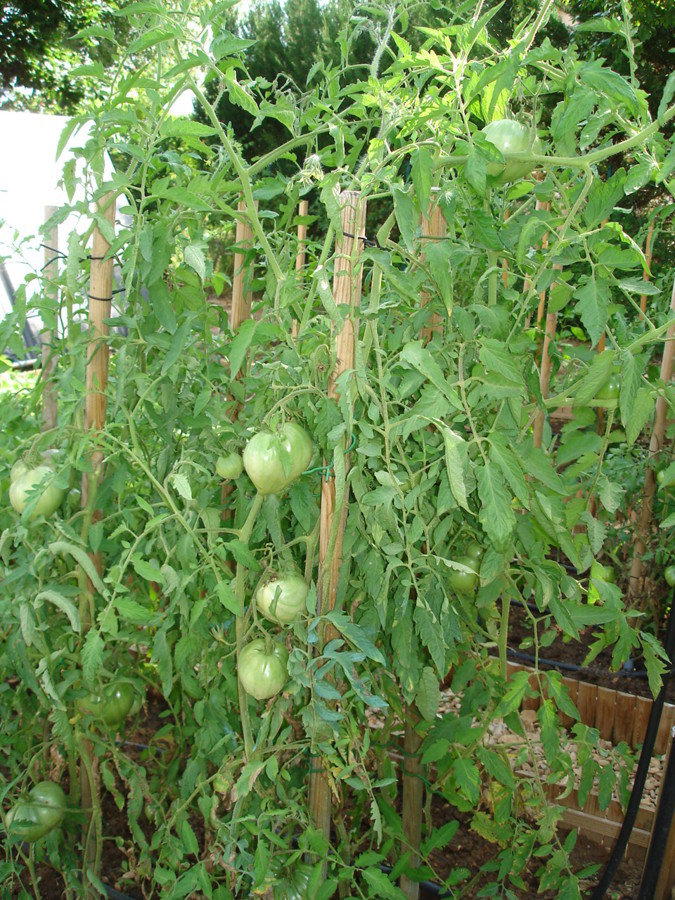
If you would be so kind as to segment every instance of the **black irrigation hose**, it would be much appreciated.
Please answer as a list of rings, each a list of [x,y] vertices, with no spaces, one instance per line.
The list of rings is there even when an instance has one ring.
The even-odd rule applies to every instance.
[[[652,831],[652,839],[644,869],[638,900],[652,900],[655,894],[664,859],[675,809],[675,752],[671,746],[669,761],[664,778],[663,788]]]
[[[637,670],[621,669],[614,673],[595,671],[588,668],[571,663],[545,658],[540,656],[538,657],[507,647],[508,656],[528,662],[544,665],[558,669],[562,671],[566,671],[585,674],[594,677],[606,676],[614,678],[622,677],[631,678],[647,678],[648,674],[646,670]],[[672,670],[664,675],[664,683],[675,675],[675,669],[670,669]]]
[[[658,731],[668,683],[664,680],[658,695],[652,705],[642,748],[628,805],[618,838],[602,875],[589,900],[602,900],[611,884],[624,855],[638,812]],[[661,823],[673,818],[673,794],[675,794],[675,776],[672,752],[665,778],[664,789],[652,832],[654,836],[643,878],[643,883],[659,876],[668,828]],[[665,649],[672,668],[675,660],[675,618],[673,614],[672,601],[675,596],[675,590],[671,596],[671,606],[665,644]],[[643,894],[641,886],[640,897],[648,900],[653,894]],[[650,874],[650,858],[657,868]],[[659,834],[659,827],[663,827],[663,836]]]

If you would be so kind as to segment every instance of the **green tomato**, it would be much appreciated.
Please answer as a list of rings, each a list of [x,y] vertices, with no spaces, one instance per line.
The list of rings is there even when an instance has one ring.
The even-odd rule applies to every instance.
[[[33,804],[39,823],[48,831],[57,826],[63,819],[67,802],[63,789],[58,784],[48,781],[44,781],[35,785],[29,793],[30,802]]]
[[[273,622],[283,625],[287,625],[298,619],[302,612],[306,611],[306,600],[308,593],[308,587],[303,579],[299,574],[291,572],[268,581],[259,585],[254,595],[254,599],[258,609],[264,617]]]
[[[492,162],[488,164],[487,171],[497,185],[518,180],[530,174],[534,167],[534,163],[529,159],[521,159],[513,158],[513,154],[533,153],[537,154],[541,153],[541,143],[538,137],[533,138],[529,129],[524,125],[514,120],[508,119],[500,119],[490,123],[482,129],[483,136],[503,154],[505,162],[501,163]]]
[[[216,472],[219,477],[223,479],[235,479],[239,477],[243,470],[243,462],[241,456],[237,453],[231,453],[226,456],[220,456],[216,463]]]
[[[451,570],[449,581],[450,586],[457,594],[468,595],[475,593],[478,583],[478,575],[474,572],[462,572],[455,570]],[[477,560],[469,555],[458,558],[457,562],[473,570],[477,569]]]
[[[309,435],[299,426],[294,423],[286,423],[279,428],[276,433],[268,432],[258,432],[248,442],[243,453],[243,464],[249,477],[258,491],[264,495],[279,493],[300,476],[310,463],[313,452],[313,446]]]
[[[615,407],[619,398],[621,389],[621,377],[617,374],[613,374],[603,386],[598,391],[595,397],[596,404],[608,407]]]
[[[9,810],[5,818],[5,826],[9,838],[19,842],[33,842],[38,840],[46,834],[44,826],[39,820],[34,804],[24,800],[20,800]]]
[[[485,552],[483,547],[474,541],[470,543],[466,549],[466,556],[472,559],[479,564],[483,557]]]
[[[64,816],[66,808],[66,797],[61,787],[55,783],[46,781],[36,784],[29,793],[27,800],[19,800],[8,813],[5,821],[9,837],[21,841],[34,842],[47,834],[61,822]]]
[[[239,655],[237,668],[240,681],[246,692],[257,700],[263,700],[275,696],[283,687],[288,677],[287,668],[288,653],[285,646],[275,641],[271,642],[267,650],[265,639],[254,639],[243,648]]]
[[[589,586],[587,594],[587,603],[593,605],[600,601],[600,595],[595,583],[615,583],[615,573],[612,566],[605,566],[595,560],[591,566],[590,573]]]
[[[39,497],[29,517],[33,519],[42,515],[46,517],[52,515],[61,504],[65,494],[64,490],[53,485],[54,473],[51,467],[45,465],[40,465],[21,474],[10,484],[9,495],[10,502],[15,511],[21,515],[24,511],[30,498],[37,489]]]
[[[108,685],[101,694],[91,694],[77,701],[77,708],[82,714],[91,716],[112,727],[117,727],[126,719],[132,707],[134,700],[134,691],[131,685],[125,681],[118,684]]]
[[[23,460],[19,460],[15,462],[10,471],[10,484],[22,477],[28,472],[28,468]]]
[[[664,576],[667,584],[672,587],[675,586],[675,565],[669,565],[665,570]]]

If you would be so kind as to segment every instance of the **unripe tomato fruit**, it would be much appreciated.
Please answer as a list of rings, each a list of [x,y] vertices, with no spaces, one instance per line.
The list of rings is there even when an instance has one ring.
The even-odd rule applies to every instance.
[[[593,605],[601,599],[597,588],[594,582],[609,583],[614,583],[615,579],[615,573],[612,566],[605,566],[598,562],[594,561],[591,566],[590,573],[589,587],[587,594],[587,603]]]
[[[44,465],[40,465],[35,468],[22,471],[19,466],[18,471],[10,485],[9,492],[10,503],[16,512],[21,515],[24,511],[30,497],[37,488],[39,492],[39,497],[29,517],[33,519],[41,515],[48,516],[52,515],[61,504],[65,494],[64,490],[54,485],[54,473],[51,467]]]
[[[66,798],[61,786],[52,782],[44,781],[35,785],[29,793],[27,800],[19,800],[9,812],[6,817],[6,826],[8,834],[18,840],[32,842],[44,836],[61,822],[64,816],[66,807]]]
[[[216,472],[219,477],[223,479],[235,479],[239,477],[243,470],[243,462],[241,456],[237,453],[231,453],[226,456],[220,456],[216,463]]]
[[[254,599],[258,609],[264,617],[273,622],[283,625],[287,625],[298,619],[302,612],[306,611],[306,600],[308,593],[308,587],[302,577],[297,573],[292,572],[268,581],[259,585],[254,595]]]
[[[272,640],[267,649],[265,639],[254,639],[241,650],[238,661],[238,674],[242,685],[247,693],[258,700],[268,699],[276,695],[283,687],[288,677],[287,668],[288,653],[284,645]]]
[[[449,577],[449,583],[451,588],[458,594],[469,595],[475,593],[478,583],[478,575],[473,572],[468,573],[452,570]],[[458,558],[457,562],[471,569],[476,569],[477,567],[475,558],[468,556]]]
[[[671,587],[675,586],[675,565],[669,565],[665,570],[664,576],[667,583]]]
[[[279,493],[300,476],[309,465],[313,452],[312,442],[306,431],[297,424],[289,422],[281,426],[275,433],[263,431],[256,434],[248,441],[243,453],[243,464],[249,477],[258,491],[264,495]]]
[[[481,561],[484,555],[484,548],[475,541],[470,543],[466,549],[466,556],[472,559],[478,563]]]
[[[77,708],[82,714],[89,715],[104,722],[108,726],[114,727],[118,726],[125,720],[131,709],[134,701],[134,690],[126,681],[118,684],[108,685],[101,694],[92,694],[77,701]]]
[[[620,395],[621,387],[621,377],[617,374],[613,374],[603,386],[599,390],[595,398],[596,401],[602,401],[602,405],[615,406]]]
[[[514,120],[508,119],[502,119],[491,122],[482,129],[483,136],[501,152],[505,159],[503,164],[494,162],[488,163],[487,172],[497,184],[501,184],[518,180],[530,174],[534,167],[533,163],[527,159],[522,160],[510,158],[512,154],[529,153],[537,154],[541,153],[541,143],[538,137],[533,137],[529,129],[524,125]]]

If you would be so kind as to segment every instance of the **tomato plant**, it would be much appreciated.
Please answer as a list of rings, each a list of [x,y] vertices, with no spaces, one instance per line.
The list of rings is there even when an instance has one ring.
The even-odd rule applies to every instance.
[[[47,757],[66,771],[80,816],[45,852],[72,896],[95,892],[107,846],[120,845],[138,896],[255,896],[268,888],[284,895],[394,897],[397,875],[430,877],[460,896],[479,876],[489,894],[519,895],[526,870],[543,893],[577,898],[581,881],[544,782],[570,782],[625,801],[629,757],[601,748],[594,728],[564,729],[572,704],[555,672],[539,670],[541,740],[522,741],[518,707],[532,693],[527,675],[508,667],[512,606],[526,610],[529,646],[538,654],[559,637],[576,642],[587,621],[615,667],[641,654],[654,692],[666,667],[662,651],[624,598],[626,553],[616,536],[632,527],[657,400],[673,410],[672,389],[659,380],[671,271],[657,254],[647,283],[636,197],[661,204],[672,182],[671,100],[655,118],[634,78],[542,37],[548,6],[505,40],[490,28],[493,11],[454,10],[450,29],[415,29],[407,3],[369,4],[369,14],[335,40],[331,66],[320,63],[301,91],[247,76],[248,39],[233,33],[228,4],[174,5],[148,0],[119,10],[134,40],[123,62],[98,75],[98,104],[67,125],[79,148],[63,169],[69,199],[54,221],[75,214],[88,230],[69,237],[65,264],[31,300],[27,291],[0,326],[0,343],[18,354],[26,314],[68,326],[57,333],[58,424],[42,433],[42,377],[0,400],[6,442],[0,449],[0,489],[4,497],[38,465],[50,475],[26,498],[23,519],[7,501],[0,508],[0,661],[12,690],[0,691],[3,774],[16,782]],[[92,349],[87,321],[94,225],[120,268],[107,334],[93,341],[111,349],[105,423],[92,429],[82,416]],[[397,738],[403,731],[420,746],[426,807],[419,867],[403,839]],[[489,863],[468,874],[451,829],[434,821],[434,793],[490,843]],[[257,158],[242,150],[221,114],[224,101],[250,117],[252,138],[273,125],[288,137]],[[30,529],[25,520],[51,480],[59,491],[83,482],[83,489]],[[333,820],[319,821],[307,793],[320,774],[333,801]],[[2,889],[24,890],[30,873],[16,849]],[[127,822],[118,835],[104,819],[106,791]],[[120,209],[114,228],[95,206],[113,193]],[[545,327],[551,364],[549,389],[544,391],[541,361]],[[656,492],[661,525],[669,522],[671,492]],[[345,225],[351,203],[368,205],[355,227]],[[195,115],[177,115],[175,100],[192,96]],[[453,861],[449,874],[436,869],[433,846]],[[616,560],[616,584],[594,560]],[[58,461],[38,456],[48,442],[60,448]],[[438,684],[448,678],[454,695],[451,709]],[[645,318],[637,311],[643,290],[652,299]],[[372,40],[370,60],[353,57]],[[210,302],[232,282],[234,295]]]

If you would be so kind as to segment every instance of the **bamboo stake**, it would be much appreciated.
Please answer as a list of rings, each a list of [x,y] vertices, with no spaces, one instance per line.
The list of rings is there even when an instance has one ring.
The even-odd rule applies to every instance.
[[[439,205],[435,204],[430,207],[428,215],[423,215],[421,223],[422,249],[427,241],[442,238],[447,234],[447,225]],[[437,313],[433,313],[427,326],[422,329],[420,334],[424,342],[429,341],[434,333],[442,333],[443,330],[440,317]],[[423,306],[428,304],[431,295],[424,291],[421,296],[421,302]],[[422,262],[425,257],[422,253]]]
[[[645,255],[647,266],[643,272],[643,280],[650,282],[650,273],[652,258],[652,243],[654,228],[654,222],[652,221],[649,226],[646,238]],[[646,313],[647,303],[647,294],[642,294],[640,298],[640,308],[642,316],[644,317]]]
[[[545,331],[542,353],[542,357],[540,373],[540,388],[543,399],[547,398],[549,389],[552,363],[550,353],[550,346],[555,337],[557,322],[557,312],[548,312],[546,316]],[[545,419],[545,412],[542,408],[537,414],[534,424],[534,446],[540,448],[542,443],[543,431]],[[558,264],[553,265],[554,270],[561,271],[563,267]],[[554,287],[552,283],[550,291]]]
[[[508,286],[508,261],[506,257],[502,257],[502,280],[505,290]],[[510,214],[508,209],[504,209],[504,222],[507,222]]]
[[[539,295],[539,301],[537,313],[536,325],[539,328],[544,316],[546,301],[546,291],[542,291]],[[541,210],[550,211],[550,202],[538,201],[536,203],[536,209]],[[543,235],[541,247],[545,251],[548,247],[549,242],[548,237],[548,231]],[[529,291],[529,283],[525,289]]]
[[[252,291],[246,291],[246,283],[248,271],[246,264],[246,254],[253,242],[253,232],[247,220],[243,218],[238,220],[236,225],[235,240],[236,244],[239,248],[234,255],[234,267],[232,287],[232,301],[229,319],[231,330],[235,333],[244,321],[250,317],[252,304]],[[221,518],[224,523],[229,523],[232,518],[232,512],[227,502],[234,489],[233,481],[228,480],[222,482],[221,491]],[[230,418],[235,421],[239,412],[239,407],[235,403],[230,414]],[[247,212],[247,204],[243,199],[238,202],[238,211]],[[234,571],[234,560],[230,560],[228,565]],[[256,200],[255,208],[257,211],[258,205]]]
[[[297,237],[298,241],[295,269],[299,272],[305,267],[306,251],[307,225],[301,221],[298,225]],[[308,200],[303,200],[299,202],[298,214],[300,218],[308,216]]]
[[[667,404],[664,396],[659,396],[656,403],[653,428],[649,448],[640,514],[635,539],[628,594],[629,598],[635,599],[642,584],[642,557],[646,550],[653,513],[653,504],[656,487],[656,481],[654,469],[651,464],[654,458],[663,448],[667,422]],[[675,322],[669,326],[665,341],[660,375],[662,381],[666,386],[670,382],[673,372],[673,358],[675,354]],[[675,281],[674,279],[670,308],[671,312],[675,313]]]
[[[298,240],[295,267],[296,273],[301,273],[305,267],[306,255],[307,224],[301,222],[298,224],[297,239]],[[299,204],[298,213],[299,217],[305,217],[308,213],[308,200],[302,200]],[[298,323],[296,319],[293,319],[292,326],[292,337],[295,339],[298,333]]]
[[[44,329],[41,334],[42,374],[43,387],[42,394],[42,409],[43,431],[50,431],[56,428],[58,419],[58,400],[57,387],[54,377],[58,359],[54,342],[57,333],[55,329]],[[44,252],[44,278],[47,285],[45,292],[55,299],[59,296],[57,289],[54,285],[58,276],[58,226],[54,225],[45,236],[46,242]],[[45,206],[45,223],[58,211],[56,206]]]
[[[108,324],[111,309],[113,260],[104,258],[111,247],[97,226],[93,233],[93,246],[91,266],[88,312],[89,326],[86,374],[85,429],[95,433],[104,428],[106,419],[108,371],[109,367]],[[89,767],[81,763],[80,773],[83,846],[84,850],[84,868],[96,871],[99,860],[98,844],[100,840],[100,801],[93,743],[83,737],[81,747],[81,759],[89,761]],[[99,450],[91,454],[92,471],[82,476],[82,505],[88,511],[90,494],[95,491],[102,473],[103,457]],[[94,594],[94,587],[87,578],[85,595],[80,598],[81,631],[83,637],[92,625],[92,609],[89,600]],[[116,206],[114,194],[107,194],[99,201],[98,210],[114,228]],[[90,552],[89,555],[98,573],[102,574],[102,556]],[[97,896],[97,892],[85,880],[85,896]],[[93,822],[98,840],[91,841],[91,826],[95,811],[97,816]],[[99,510],[91,514],[92,521],[102,518]]]
[[[353,369],[355,350],[355,311],[359,308],[362,282],[362,268],[359,262],[365,230],[366,205],[357,191],[345,191],[340,196],[342,234],[337,236],[333,284],[333,294],[336,305],[349,305],[351,309],[336,337],[336,363],[329,382],[329,397],[337,398],[337,380],[341,374]],[[318,609],[322,615],[335,608],[348,499],[348,488],[346,488],[332,556],[329,552],[329,543],[335,515],[336,494],[334,476],[322,479],[319,552],[319,586]],[[315,825],[330,840],[331,818],[331,790],[325,770],[314,756],[315,764],[310,772],[309,801],[311,817]],[[321,640],[321,646],[335,637],[335,629],[327,626]],[[347,456],[344,466],[348,472],[349,461]],[[326,566],[329,561],[330,569],[326,574]]]
[[[230,326],[232,331],[236,331],[244,320],[250,317],[252,301],[252,291],[246,291],[245,283],[247,272],[245,265],[247,248],[251,247],[253,240],[253,231],[248,221],[241,219],[237,221],[235,238],[237,246],[241,248],[234,253],[234,268],[232,288],[232,305],[230,317]],[[245,200],[239,200],[238,207],[239,212],[246,212],[247,208]],[[256,200],[255,208],[257,211],[258,205]]]

